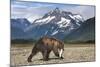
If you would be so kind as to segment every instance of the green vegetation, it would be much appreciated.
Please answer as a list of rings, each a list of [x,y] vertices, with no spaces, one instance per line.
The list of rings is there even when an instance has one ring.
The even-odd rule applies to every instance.
[[[35,43],[37,41],[32,39],[27,40],[23,39],[13,39],[15,40],[11,40],[11,44],[28,44]]]
[[[91,44],[95,44],[95,40],[91,40],[83,41],[66,41],[65,39],[64,43],[71,44],[89,44],[90,43]]]
[[[36,43],[36,40],[31,39],[27,40],[23,39],[14,39],[16,40],[11,40],[11,44],[31,44]],[[92,44],[95,44],[95,40],[82,41],[68,41],[64,40],[63,42],[67,44],[90,44],[88,43]]]

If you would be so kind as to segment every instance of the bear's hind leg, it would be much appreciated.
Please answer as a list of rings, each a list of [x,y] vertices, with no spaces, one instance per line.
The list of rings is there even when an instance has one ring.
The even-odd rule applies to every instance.
[[[37,49],[34,49],[34,47],[30,55],[27,60],[28,62],[32,62],[32,60],[31,60],[33,56],[37,54],[38,50],[37,52]]]

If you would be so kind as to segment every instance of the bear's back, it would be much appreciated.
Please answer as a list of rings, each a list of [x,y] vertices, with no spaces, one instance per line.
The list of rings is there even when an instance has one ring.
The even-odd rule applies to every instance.
[[[52,46],[50,45],[54,46],[63,45],[63,42],[55,38],[51,37],[43,37],[38,41],[43,45],[47,45]]]

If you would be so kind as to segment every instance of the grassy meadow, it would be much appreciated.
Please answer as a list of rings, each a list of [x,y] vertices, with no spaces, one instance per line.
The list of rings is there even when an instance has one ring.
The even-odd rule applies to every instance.
[[[27,60],[28,56],[29,56],[34,45],[34,42],[33,44],[29,43],[30,44],[27,43],[25,44],[11,44],[11,59],[10,57],[11,61],[11,66],[16,66],[31,65],[46,64],[51,64],[66,63],[72,63],[76,62],[74,63],[79,62],[90,62],[95,61],[95,44],[85,43],[87,44],[65,44],[63,56],[64,56],[64,60],[63,58],[62,60],[57,58],[53,53],[54,52],[51,52],[49,58],[50,56],[50,60],[48,61],[44,61],[43,62],[41,53],[36,54],[32,59],[32,62],[28,63]]]

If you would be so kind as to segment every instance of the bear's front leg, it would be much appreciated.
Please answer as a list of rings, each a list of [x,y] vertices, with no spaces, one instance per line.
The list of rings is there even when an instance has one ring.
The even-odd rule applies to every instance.
[[[49,59],[49,53],[51,52],[46,50],[42,52],[43,58],[44,61],[48,61]]]
[[[59,57],[59,53],[57,48],[54,48],[53,51],[55,55],[55,56]]]
[[[54,48],[53,51],[55,55],[56,56],[60,58],[60,59],[64,59],[62,56],[63,51],[62,48],[59,52],[58,48]]]

